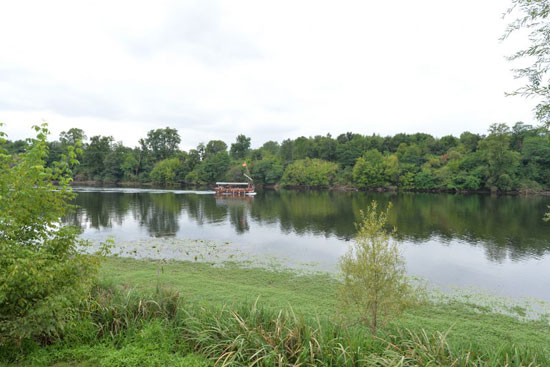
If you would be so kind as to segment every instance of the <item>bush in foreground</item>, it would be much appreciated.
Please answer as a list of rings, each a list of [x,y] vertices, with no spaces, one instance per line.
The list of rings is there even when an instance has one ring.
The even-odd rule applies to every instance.
[[[75,228],[63,226],[61,219],[69,208],[68,201],[74,197],[69,185],[71,173],[70,166],[76,163],[76,148],[71,147],[52,168],[46,168],[46,160],[48,156],[47,127],[35,127],[37,137],[29,142],[22,154],[8,154],[0,137],[0,346],[12,345],[20,347],[24,341],[32,339],[47,343],[63,334],[70,321],[75,318],[79,303],[85,298],[96,271],[98,263],[95,257],[82,254],[77,248],[86,244],[77,238],[78,232]]]

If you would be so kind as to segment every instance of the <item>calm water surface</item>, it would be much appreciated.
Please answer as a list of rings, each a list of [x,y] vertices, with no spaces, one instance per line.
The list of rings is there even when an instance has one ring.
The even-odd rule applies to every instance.
[[[347,249],[354,235],[354,222],[373,199],[383,206],[392,201],[391,224],[396,226],[409,273],[422,277],[445,289],[453,286],[482,288],[496,294],[517,297],[532,297],[550,301],[550,223],[543,222],[541,218],[550,202],[550,197],[535,197],[394,193],[264,191],[253,198],[241,199],[219,199],[205,192],[174,191],[134,189],[75,188],[78,193],[76,203],[80,208],[67,219],[67,223],[76,224],[83,229],[83,237],[97,242],[112,236],[119,243],[140,243],[145,246],[156,241],[164,241],[165,249],[161,256],[177,258],[182,254],[175,251],[179,240],[204,240],[226,244],[257,257],[273,257],[287,260],[295,264],[314,263],[325,269],[333,269],[339,258]],[[165,251],[171,245],[174,251]]]

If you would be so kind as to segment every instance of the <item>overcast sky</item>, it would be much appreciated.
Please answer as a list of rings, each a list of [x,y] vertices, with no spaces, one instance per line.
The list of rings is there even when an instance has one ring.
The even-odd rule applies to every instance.
[[[340,1],[261,1],[257,0],[195,1],[19,1],[2,1],[0,5],[0,121],[11,139],[29,137],[31,125],[46,120],[56,138],[60,131],[75,127],[83,128],[87,135],[110,135],[132,146],[151,129],[169,126],[179,129],[183,150],[215,138],[231,143],[240,132],[252,137],[252,145],[256,147],[267,141],[330,133],[334,136],[347,131],[365,134],[382,134],[425,132],[438,136],[468,131],[484,133],[492,122],[533,122],[533,101],[503,95],[518,86],[504,57],[523,44],[520,38],[502,43],[498,40],[508,22],[500,17],[510,3],[502,0]]]

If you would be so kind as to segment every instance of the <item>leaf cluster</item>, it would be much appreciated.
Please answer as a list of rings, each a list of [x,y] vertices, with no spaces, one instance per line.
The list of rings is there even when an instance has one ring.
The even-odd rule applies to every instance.
[[[525,85],[508,94],[519,95],[526,97],[534,97],[538,99],[538,103],[535,108],[536,117],[543,123],[550,124],[550,11],[550,0],[513,0],[512,5],[504,16],[519,13],[516,19],[510,23],[501,39],[503,40],[522,29],[528,31],[529,46],[516,52],[507,58],[511,61],[527,60],[528,66],[513,69],[516,78],[526,80]]]
[[[79,250],[87,244],[78,239],[78,232],[75,228],[62,226],[61,218],[72,208],[69,202],[74,196],[71,189],[71,167],[78,163],[75,158],[79,151],[79,144],[69,147],[53,165],[46,167],[48,152],[47,136],[49,132],[45,124],[41,126],[35,126],[36,138],[29,140],[25,152],[20,154],[8,154],[0,142],[0,344],[13,343],[19,344],[28,337],[46,342],[52,337],[61,334],[74,315],[75,308],[85,295],[89,284],[95,274],[98,258],[82,254]]]

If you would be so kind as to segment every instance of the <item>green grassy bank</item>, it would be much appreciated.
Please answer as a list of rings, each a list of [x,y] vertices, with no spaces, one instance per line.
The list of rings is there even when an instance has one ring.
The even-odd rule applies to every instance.
[[[75,323],[62,340],[45,347],[34,345],[28,346],[14,365],[95,366],[208,366],[216,363],[241,366],[251,365],[254,361],[259,365],[292,365],[292,361],[301,361],[302,365],[355,366],[521,366],[550,365],[550,326],[543,320],[521,321],[515,317],[494,313],[490,308],[460,301],[428,302],[405,313],[379,335],[380,339],[372,339],[362,327],[342,328],[338,311],[337,282],[326,274],[299,274],[288,271],[274,271],[227,265],[219,267],[203,263],[160,263],[110,257],[101,268],[102,284],[95,292],[91,302],[85,306],[83,321]]]

